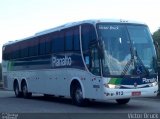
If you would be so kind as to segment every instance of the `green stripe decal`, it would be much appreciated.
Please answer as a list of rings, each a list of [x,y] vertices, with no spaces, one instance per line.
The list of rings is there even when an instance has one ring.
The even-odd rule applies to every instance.
[[[114,84],[118,85],[121,84],[121,83],[123,79],[121,78],[111,78],[109,82],[109,84]]]
[[[8,68],[7,66],[8,71],[12,71],[13,67],[13,62],[8,62]]]

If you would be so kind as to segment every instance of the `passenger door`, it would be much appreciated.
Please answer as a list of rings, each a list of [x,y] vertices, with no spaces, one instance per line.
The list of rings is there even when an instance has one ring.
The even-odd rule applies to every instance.
[[[90,46],[90,65],[89,70],[95,75],[100,76],[101,72],[100,67],[100,61],[99,57],[97,44],[93,44],[91,45]]]

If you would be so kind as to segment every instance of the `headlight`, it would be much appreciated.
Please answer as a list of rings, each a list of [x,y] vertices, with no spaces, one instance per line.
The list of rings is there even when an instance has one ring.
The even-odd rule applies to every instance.
[[[120,88],[120,86],[119,85],[109,84],[105,84],[104,83],[105,87],[115,89]]]
[[[156,82],[152,82],[154,83],[151,83],[152,88],[153,87],[158,85],[158,83]]]
[[[157,86],[159,84],[156,82],[152,82],[154,83],[150,83],[149,86],[152,87]]]

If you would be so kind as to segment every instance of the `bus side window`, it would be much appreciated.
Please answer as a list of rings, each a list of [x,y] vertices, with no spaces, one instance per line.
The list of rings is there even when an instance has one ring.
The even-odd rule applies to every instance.
[[[89,50],[89,46],[90,42],[91,42],[95,40],[96,40],[96,33],[93,25],[88,24],[84,24],[83,26],[82,24],[82,47],[83,51],[85,51]]]
[[[39,55],[44,55],[45,53],[45,46],[46,48],[45,43],[45,39],[42,37],[44,36],[40,37],[39,42]]]
[[[98,75],[99,75],[99,67],[96,68],[98,69],[94,68],[96,67],[95,64],[96,61],[98,61],[98,56],[96,60],[94,56],[92,57],[91,53],[92,51],[93,49],[89,49],[92,47],[90,47],[90,43],[94,41],[95,39],[96,41],[96,33],[93,25],[89,24],[83,24],[82,27],[82,47],[84,59],[86,64],[88,68],[93,74]],[[93,51],[93,52],[97,52],[95,51]],[[94,64],[92,64],[93,62]],[[96,71],[97,69],[98,71]],[[95,56],[95,53],[94,54]]]
[[[61,32],[57,32],[53,35],[52,48],[52,52],[55,53],[59,53],[64,51],[64,34],[61,30]]]
[[[46,54],[50,54],[52,49],[52,45],[51,40],[51,38],[52,40],[51,35],[48,37],[46,37],[46,47],[45,52]]]
[[[80,38],[79,34],[80,36],[79,31],[79,27],[76,27],[74,30],[74,35],[73,33],[74,37],[74,44],[73,42],[74,46],[74,50],[76,51],[79,51],[80,49],[80,43],[79,36]]]
[[[36,42],[35,38],[33,38],[28,41],[29,46],[28,51],[29,49],[29,57],[36,56],[37,55],[37,51],[38,49],[37,48],[39,47],[36,47]]]
[[[28,53],[29,49],[28,46],[28,42],[26,41],[22,41],[20,47],[20,58],[24,58],[28,57],[29,51]]]
[[[90,40],[90,35],[89,31],[90,29],[89,25],[82,25],[82,47],[83,51],[87,51],[89,46],[89,43],[91,39]]]
[[[65,32],[65,51],[69,51],[73,50],[73,33],[72,29],[69,29],[69,30]]]

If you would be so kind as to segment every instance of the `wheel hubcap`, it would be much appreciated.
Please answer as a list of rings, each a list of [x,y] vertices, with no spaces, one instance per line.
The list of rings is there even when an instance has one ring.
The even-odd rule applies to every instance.
[[[16,85],[15,92],[17,96],[19,92],[19,89]]]
[[[23,93],[25,97],[27,93],[27,87],[25,86],[23,86]]]
[[[79,103],[83,98],[83,94],[81,90],[82,89],[77,89],[76,92],[76,98]]]

